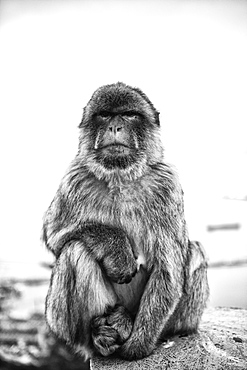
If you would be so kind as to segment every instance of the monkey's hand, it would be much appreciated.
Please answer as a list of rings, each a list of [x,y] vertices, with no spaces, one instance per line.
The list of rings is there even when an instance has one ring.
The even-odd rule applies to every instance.
[[[87,225],[83,231],[83,239],[85,242],[87,248],[94,257],[96,261],[98,261],[104,271],[111,281],[119,284],[128,283],[132,280],[133,276],[136,274],[138,265],[133,252],[129,239],[123,230],[106,225],[98,224],[94,224],[90,225]]]

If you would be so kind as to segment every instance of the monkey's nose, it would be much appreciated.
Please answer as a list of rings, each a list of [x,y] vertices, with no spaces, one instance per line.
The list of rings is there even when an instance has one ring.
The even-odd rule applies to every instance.
[[[108,129],[110,132],[115,134],[115,135],[120,132],[123,128],[124,127],[120,124],[111,124],[108,128]]]

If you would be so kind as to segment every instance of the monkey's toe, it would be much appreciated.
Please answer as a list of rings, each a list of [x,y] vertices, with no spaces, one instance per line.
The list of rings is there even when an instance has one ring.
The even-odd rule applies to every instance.
[[[98,353],[102,355],[103,356],[108,356],[114,353],[120,346],[117,342],[119,337],[119,335],[115,329],[109,326],[102,326],[98,327],[94,327],[92,330],[92,338],[94,347]]]

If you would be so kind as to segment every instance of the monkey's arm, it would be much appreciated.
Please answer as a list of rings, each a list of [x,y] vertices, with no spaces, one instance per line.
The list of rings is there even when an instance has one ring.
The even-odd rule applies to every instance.
[[[103,315],[107,307],[114,307],[116,303],[117,298],[111,284],[106,280],[98,263],[86,251],[82,243],[75,241],[64,247],[56,262],[52,272],[48,294],[46,300],[46,319],[50,328],[58,337],[74,347],[76,351],[87,357],[91,357],[93,349],[91,343],[91,319],[96,316]],[[113,330],[115,337],[117,333]]]
[[[123,283],[131,280],[132,276],[136,271],[136,263],[131,246],[126,234],[123,230],[105,225],[93,223],[80,222],[79,216],[73,208],[72,200],[58,193],[47,213],[44,221],[43,238],[47,246],[56,255],[56,261],[53,271],[46,303],[46,319],[51,329],[57,336],[76,348],[80,347],[80,353],[90,357],[92,349],[91,340],[91,322],[92,318],[102,317],[109,307],[114,308],[117,302],[117,297],[112,288],[111,280],[119,283]],[[132,322],[126,313],[129,328],[126,332],[126,319],[123,327],[119,321],[118,325],[121,329],[121,334],[118,333],[118,328],[111,327],[111,334],[114,339],[114,343],[108,343],[111,351],[119,347],[119,338],[125,338],[132,328]],[[117,307],[110,319],[119,314]]]
[[[80,222],[79,211],[73,206],[77,199],[72,199],[58,191],[56,196],[47,212],[44,222],[43,233],[43,239],[46,245],[55,255],[57,259],[64,248],[73,242],[79,241],[82,249],[89,253],[92,257],[98,263],[110,280],[119,283],[129,283],[137,271],[137,265],[130,242],[125,232],[118,228],[94,222]]]
[[[117,283],[129,283],[137,271],[137,265],[130,242],[125,232],[121,229],[106,225],[98,224],[86,224],[78,233],[80,238],[84,243],[87,249],[93,257],[100,265],[110,280]]]

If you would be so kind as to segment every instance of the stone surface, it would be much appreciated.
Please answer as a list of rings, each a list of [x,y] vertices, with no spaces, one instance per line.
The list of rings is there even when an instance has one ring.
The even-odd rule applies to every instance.
[[[91,360],[91,370],[96,370],[100,369],[105,370],[116,370],[159,369],[175,370],[208,369],[206,370],[217,369],[228,370],[243,369],[247,370],[247,310],[242,309],[224,308],[218,308],[214,309],[210,308],[205,311],[198,333],[187,337],[176,337],[158,347],[149,357],[136,361],[126,361],[114,358],[102,358],[98,357]]]

